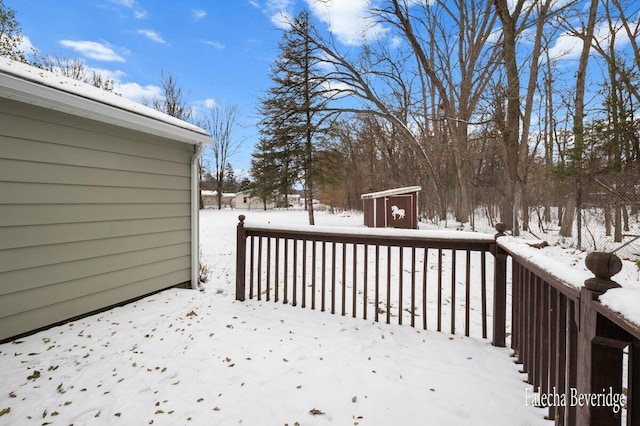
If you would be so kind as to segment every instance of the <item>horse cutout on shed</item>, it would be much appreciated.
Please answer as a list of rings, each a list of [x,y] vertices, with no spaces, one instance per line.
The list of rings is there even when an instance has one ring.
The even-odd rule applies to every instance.
[[[363,201],[364,219],[364,224],[369,227],[384,227],[418,229],[418,195],[421,189],[420,185],[410,187],[396,188],[383,191],[360,195]]]

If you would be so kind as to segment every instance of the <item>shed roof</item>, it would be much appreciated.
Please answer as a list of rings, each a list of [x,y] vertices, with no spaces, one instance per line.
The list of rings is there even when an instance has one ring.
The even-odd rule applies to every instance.
[[[364,194],[361,195],[361,199],[371,199],[403,194],[408,193],[416,192],[421,190],[421,186],[408,186],[410,187],[405,187],[392,189],[376,192]]]
[[[112,93],[82,82],[44,70],[4,57],[0,57],[0,98],[12,99],[41,107],[103,122],[191,144],[211,143],[211,138],[203,129]]]

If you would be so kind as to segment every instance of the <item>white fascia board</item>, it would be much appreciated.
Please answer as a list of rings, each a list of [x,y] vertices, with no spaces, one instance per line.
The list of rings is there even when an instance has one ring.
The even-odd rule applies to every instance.
[[[77,94],[68,92],[19,77],[0,72],[0,98],[5,98],[102,122],[190,144],[210,144],[212,140],[203,129],[168,116],[161,119],[154,117],[152,113],[147,114],[139,113],[111,104],[106,103]],[[132,104],[146,110],[144,106],[122,99],[122,104]]]

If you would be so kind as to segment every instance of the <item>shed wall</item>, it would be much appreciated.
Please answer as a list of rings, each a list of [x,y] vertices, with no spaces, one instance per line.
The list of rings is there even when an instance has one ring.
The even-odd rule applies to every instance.
[[[0,98],[0,340],[190,280],[190,164],[194,146]]]

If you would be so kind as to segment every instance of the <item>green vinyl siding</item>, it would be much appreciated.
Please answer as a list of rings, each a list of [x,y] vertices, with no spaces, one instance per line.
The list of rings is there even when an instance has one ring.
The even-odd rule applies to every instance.
[[[192,145],[0,98],[0,340],[109,306],[190,280],[190,187],[191,159],[195,149]]]

